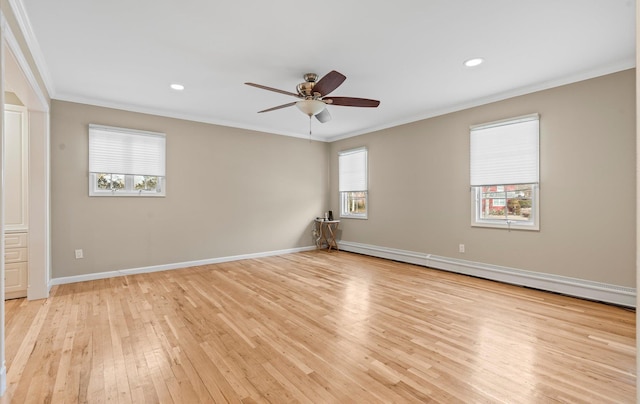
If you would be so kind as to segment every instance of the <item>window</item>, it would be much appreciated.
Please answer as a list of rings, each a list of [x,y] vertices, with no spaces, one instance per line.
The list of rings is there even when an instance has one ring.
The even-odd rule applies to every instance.
[[[90,124],[89,129],[89,196],[165,196],[165,134],[112,127]]]
[[[470,172],[472,193],[472,226],[535,230],[539,230],[539,118],[538,113],[517,118],[474,126],[470,129]]]
[[[339,181],[340,203],[340,216],[347,218],[357,218],[366,219],[368,209],[367,164],[367,148],[359,148],[340,152],[339,155]]]

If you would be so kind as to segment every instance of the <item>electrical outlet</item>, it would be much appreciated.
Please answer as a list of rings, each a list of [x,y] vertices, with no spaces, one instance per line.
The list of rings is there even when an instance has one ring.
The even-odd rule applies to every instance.
[[[463,244],[459,244],[459,251],[460,253],[464,253],[465,251],[465,245]]]
[[[76,249],[75,252],[75,258],[78,259],[82,259],[83,257],[83,250],[81,249]]]

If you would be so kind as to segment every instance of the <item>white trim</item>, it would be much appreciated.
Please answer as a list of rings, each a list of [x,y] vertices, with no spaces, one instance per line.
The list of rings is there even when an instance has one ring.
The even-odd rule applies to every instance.
[[[22,0],[8,0],[11,8],[14,12],[19,28],[25,39],[29,51],[34,60],[37,69],[51,98],[55,95],[55,90],[54,83],[52,79],[40,46],[38,42]],[[34,77],[28,77],[32,76],[31,69],[26,69],[19,59],[20,64],[28,78],[33,88],[39,89],[40,87]],[[20,49],[14,36],[10,34],[11,39],[15,42],[16,48],[11,47],[15,54],[15,49]],[[49,105],[45,101],[42,105]],[[23,58],[22,53],[20,57]]]
[[[4,395],[6,391],[7,378],[6,367],[6,363],[3,362],[2,366],[0,369],[0,395]]]
[[[341,250],[393,260],[417,265],[424,266],[428,266],[427,254],[403,250],[377,246],[352,242],[342,241],[339,244],[339,249]]]
[[[249,125],[245,123],[195,114],[178,112],[156,108],[137,105],[76,95],[61,93],[57,93],[52,99],[62,101],[82,104],[139,113],[203,123],[240,129],[291,137],[322,142],[330,142],[327,138],[315,135],[304,134],[303,132],[293,132],[267,129],[258,125]]]
[[[263,252],[216,258],[151,266],[118,270],[65,277],[51,279],[50,286],[95,280],[131,275],[169,270],[228,262],[241,260],[250,259],[308,251],[316,249],[316,246],[309,246],[280,250]]]
[[[341,250],[433,268],[537,289],[598,301],[606,302],[628,307],[635,307],[636,301],[636,289],[627,287],[580,279],[542,273],[495,265],[385,247],[342,241],[339,245]],[[314,250],[315,246],[281,250],[208,259],[96,273],[51,279],[50,286],[79,282],[176,269],[272,256]]]
[[[636,307],[636,289],[627,287],[586,280],[507,267],[434,255],[344,241],[338,243],[341,250],[359,253],[448,271],[542,290],[552,292],[560,293],[572,296],[630,307]]]
[[[51,263],[50,206],[50,138],[49,133],[50,121],[48,112],[32,111],[29,116],[31,130],[29,135],[30,147],[30,165],[35,163],[36,167],[30,167],[30,180],[29,185],[32,191],[37,188],[37,193],[32,193],[30,200],[29,257],[29,271],[27,295],[28,300],[35,300],[49,297],[50,288],[49,283]],[[38,124],[34,125],[37,120]]]

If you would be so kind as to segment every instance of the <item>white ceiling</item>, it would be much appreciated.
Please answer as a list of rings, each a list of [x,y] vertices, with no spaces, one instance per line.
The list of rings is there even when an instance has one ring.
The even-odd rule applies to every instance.
[[[379,99],[381,103],[378,109],[328,106],[333,119],[323,124],[313,119],[313,138],[331,140],[360,134],[508,97],[635,67],[635,0],[546,0],[528,1],[506,0],[410,0],[380,1],[328,0],[317,2],[298,0],[241,0],[229,1],[195,0],[9,0],[23,14],[26,28],[33,33],[30,43],[52,98],[131,110],[293,136],[309,137],[309,118],[294,107],[258,114],[260,110],[297,100],[292,97],[247,86],[243,82],[253,82],[293,92],[305,72],[316,72],[320,77],[335,69],[348,78],[332,95]],[[473,69],[462,66],[465,59],[482,56],[486,63]],[[186,88],[181,93],[170,89],[170,83],[182,83]]]

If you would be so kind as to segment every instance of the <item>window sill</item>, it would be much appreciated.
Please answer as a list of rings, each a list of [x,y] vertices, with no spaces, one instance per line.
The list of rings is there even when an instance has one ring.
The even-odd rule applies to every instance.
[[[477,221],[471,223],[471,227],[488,228],[503,229],[510,230],[540,231],[538,223],[529,223],[525,224],[512,221],[511,222],[503,221]]]
[[[109,191],[105,192],[90,192],[89,197],[128,197],[157,198],[166,197],[165,193],[140,193],[122,192],[116,191],[112,192]]]
[[[357,216],[353,215],[343,216],[341,214],[340,218],[343,219],[350,219],[367,220],[368,218],[368,216]]]

